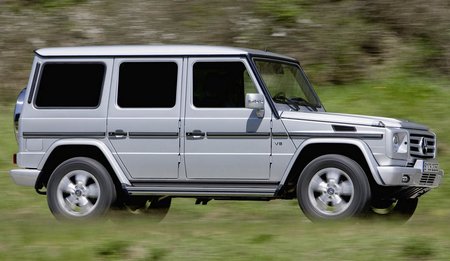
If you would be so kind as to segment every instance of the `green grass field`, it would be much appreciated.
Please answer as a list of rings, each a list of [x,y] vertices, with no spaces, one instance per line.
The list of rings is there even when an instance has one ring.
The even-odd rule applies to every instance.
[[[45,197],[35,193],[33,189],[15,186],[6,171],[12,168],[11,155],[17,150],[12,127],[12,105],[0,109],[0,245],[0,260],[308,260],[450,260],[450,227],[447,222],[450,217],[450,186],[445,177],[443,185],[422,197],[414,217],[406,225],[385,221],[352,220],[345,222],[326,224],[311,224],[301,212],[296,201],[246,202],[212,201],[206,206],[194,205],[194,199],[175,199],[166,219],[160,223],[154,223],[143,217],[120,218],[116,217],[104,222],[70,224],[57,222],[48,210]],[[450,168],[448,158],[450,154],[450,105],[450,82],[401,75],[396,77],[350,86],[318,88],[318,92],[328,111],[366,114],[404,118],[427,124],[438,136],[440,164],[447,173]]]

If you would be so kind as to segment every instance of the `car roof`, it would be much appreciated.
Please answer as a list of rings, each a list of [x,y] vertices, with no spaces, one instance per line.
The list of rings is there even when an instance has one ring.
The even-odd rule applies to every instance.
[[[265,51],[243,48],[219,46],[197,45],[117,45],[115,46],[96,46],[66,47],[44,48],[35,51],[36,54],[43,57],[111,57],[144,56],[222,56],[245,55],[249,54],[259,56],[265,56],[283,59],[292,60],[296,60],[290,57]]]

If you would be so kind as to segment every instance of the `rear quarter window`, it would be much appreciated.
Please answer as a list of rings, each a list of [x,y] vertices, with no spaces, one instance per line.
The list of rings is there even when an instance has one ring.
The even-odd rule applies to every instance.
[[[106,69],[104,63],[45,63],[43,67],[37,90],[35,105],[40,108],[95,108],[99,106],[101,97],[101,93]]]

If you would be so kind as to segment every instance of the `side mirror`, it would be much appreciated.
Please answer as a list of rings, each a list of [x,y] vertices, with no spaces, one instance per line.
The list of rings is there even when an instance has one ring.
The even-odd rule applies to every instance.
[[[264,117],[264,95],[256,93],[247,93],[245,97],[245,107],[251,109],[255,109],[257,117],[261,118]]]

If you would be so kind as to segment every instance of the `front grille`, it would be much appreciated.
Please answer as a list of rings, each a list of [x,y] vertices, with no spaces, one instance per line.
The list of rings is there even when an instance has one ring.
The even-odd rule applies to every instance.
[[[436,145],[436,141],[435,137],[432,133],[424,131],[420,131],[410,130],[410,154],[412,157],[428,159],[426,158],[433,158],[435,157]]]
[[[423,173],[420,180],[419,184],[422,185],[433,185],[437,175],[432,173]]]

